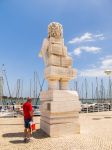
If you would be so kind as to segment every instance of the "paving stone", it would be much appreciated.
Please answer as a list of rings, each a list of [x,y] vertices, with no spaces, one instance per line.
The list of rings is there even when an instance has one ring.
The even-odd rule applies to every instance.
[[[33,139],[34,139],[31,143],[27,143],[27,144],[22,143],[23,137],[23,131],[24,127],[23,122],[23,118],[9,118],[11,119],[4,118],[0,118],[0,150],[49,150],[112,150],[112,118],[108,119],[104,117],[110,117],[112,116],[112,112],[110,111],[108,112],[100,112],[85,114],[80,114],[80,134],[78,134],[56,138],[52,138],[48,137],[45,133],[40,130],[39,131],[40,122],[40,118],[35,116],[34,120],[37,124],[36,125],[38,129],[37,131],[33,133]],[[99,120],[93,120],[93,118],[102,118]]]

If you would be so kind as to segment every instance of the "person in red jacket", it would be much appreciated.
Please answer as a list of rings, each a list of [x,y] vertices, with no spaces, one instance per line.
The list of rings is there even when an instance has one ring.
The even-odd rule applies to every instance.
[[[31,98],[27,98],[27,103],[26,101],[23,105],[24,120],[24,128],[25,126],[24,133],[24,142],[28,142],[30,139],[31,134],[30,123],[33,119],[33,114],[32,103],[32,99]]]

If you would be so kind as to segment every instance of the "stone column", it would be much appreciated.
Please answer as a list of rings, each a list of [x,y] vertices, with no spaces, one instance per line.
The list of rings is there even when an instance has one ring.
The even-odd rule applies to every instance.
[[[48,80],[48,90],[55,90],[59,89],[59,85],[58,80]]]
[[[66,80],[60,80],[59,82],[59,86],[60,90],[68,90],[68,81]]]

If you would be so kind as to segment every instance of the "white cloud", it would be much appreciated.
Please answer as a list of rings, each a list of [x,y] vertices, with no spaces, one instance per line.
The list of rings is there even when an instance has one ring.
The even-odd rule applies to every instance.
[[[79,56],[81,53],[81,49],[80,48],[76,48],[73,53],[75,53],[73,54]]]
[[[96,39],[103,40],[104,39],[104,35],[102,34],[97,34],[95,35],[91,33],[87,32],[88,33],[85,33],[81,36],[80,37],[76,37],[69,41],[68,43],[72,44],[77,43],[79,43],[92,41],[98,40]]]
[[[98,34],[94,36],[96,37],[96,38],[100,40],[104,40],[105,39],[103,34]]]
[[[104,68],[111,69],[112,69],[112,56],[110,55],[111,56],[106,56],[106,58],[103,58],[101,64],[102,64],[101,68],[102,68],[106,69]]]
[[[93,39],[92,38],[92,34],[90,33],[86,33],[80,37],[76,37],[74,38],[70,41],[68,42],[71,44],[76,43],[80,43],[86,41],[92,41]]]
[[[78,55],[80,55],[82,51],[94,53],[96,53],[100,52],[101,48],[97,47],[93,47],[85,46],[81,46],[83,47],[79,47],[74,50],[72,54],[80,56]]]
[[[81,70],[79,74],[80,76],[95,77],[95,76],[100,77],[106,76],[106,73],[105,75],[104,71],[109,69],[110,70],[112,71],[112,55],[108,56],[103,57],[105,58],[100,59],[99,65],[100,64],[99,66],[94,66],[93,64],[94,67],[90,69]]]
[[[92,47],[84,46],[82,47],[81,48],[81,49],[87,52],[92,52],[97,53],[102,49],[98,47]]]

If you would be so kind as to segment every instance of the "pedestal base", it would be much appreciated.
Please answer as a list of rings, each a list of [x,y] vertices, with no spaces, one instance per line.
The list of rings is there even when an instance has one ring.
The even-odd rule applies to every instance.
[[[80,107],[80,103],[78,97],[78,95],[76,91],[60,90],[53,90],[55,91],[51,91],[41,92],[41,113],[40,128],[50,136],[52,137],[56,137],[65,135],[72,134],[80,133],[79,115]]]
[[[80,126],[79,122],[75,122],[69,123],[70,122],[66,123],[52,124],[50,124],[42,120],[41,121],[41,128],[45,133],[51,137],[58,137],[66,135],[79,134],[80,132]]]

